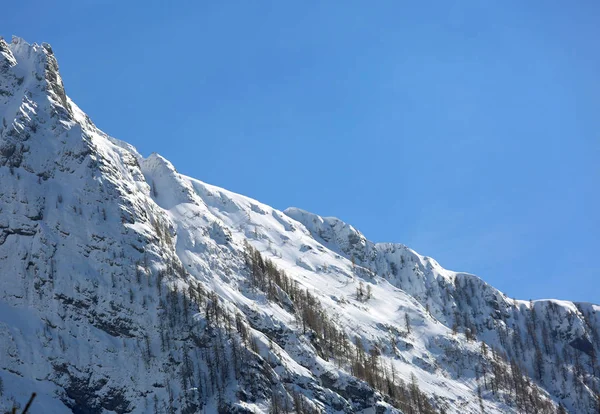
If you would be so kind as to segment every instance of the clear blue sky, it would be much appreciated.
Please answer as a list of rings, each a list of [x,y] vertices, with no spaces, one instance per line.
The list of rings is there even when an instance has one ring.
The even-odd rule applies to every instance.
[[[7,1],[0,15],[1,35],[17,34],[30,42],[49,42],[55,50],[68,94],[108,133],[135,145],[145,155],[156,151],[171,160],[180,172],[252,197],[281,209],[292,205],[323,215],[334,215],[354,225],[374,241],[402,242],[449,268],[474,273],[511,295],[524,299],[554,297],[600,303],[600,3],[596,0],[571,2],[548,0],[398,2],[333,1],[145,2],[99,0],[50,2],[41,1]]]

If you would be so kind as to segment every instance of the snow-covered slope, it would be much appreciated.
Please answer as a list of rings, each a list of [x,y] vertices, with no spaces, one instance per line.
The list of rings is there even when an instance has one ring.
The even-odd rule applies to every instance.
[[[14,38],[10,44],[0,40],[0,380],[0,411],[25,400],[35,390],[44,412],[104,413],[205,412],[464,412],[594,413],[598,411],[600,306],[554,300],[527,302],[510,299],[473,275],[451,272],[402,245],[371,242],[349,224],[293,208],[281,212],[259,202],[179,174],[169,162],[155,153],[144,159],[132,146],[103,134],[66,95],[52,49]]]

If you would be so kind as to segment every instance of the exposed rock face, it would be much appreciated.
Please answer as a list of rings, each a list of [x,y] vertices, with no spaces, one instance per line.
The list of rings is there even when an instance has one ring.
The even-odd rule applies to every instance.
[[[67,96],[51,46],[31,44],[15,37],[10,44],[0,39],[0,372],[0,412],[26,400],[32,391],[39,393],[36,403],[53,413],[256,412],[458,412],[556,412],[559,402],[573,413],[597,411],[600,306],[551,300],[530,303],[512,300],[474,276],[449,271],[402,245],[372,243],[349,224],[295,209],[280,212],[258,202],[179,174],[170,162],[156,154],[143,158],[134,148],[101,132]]]

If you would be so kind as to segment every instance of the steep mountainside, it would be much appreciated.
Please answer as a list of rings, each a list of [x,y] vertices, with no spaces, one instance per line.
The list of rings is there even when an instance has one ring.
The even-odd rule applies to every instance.
[[[600,315],[599,305],[553,300],[528,302],[511,299],[473,275],[449,271],[401,244],[372,243],[351,226],[335,218],[325,218],[294,208],[282,212],[251,199],[182,175],[166,160],[155,153],[144,159],[132,146],[103,134],[66,95],[52,48],[14,38],[10,44],[0,39],[0,366],[0,410],[5,411],[38,392],[34,412],[69,413],[357,412],[452,413],[593,413],[600,412]]]

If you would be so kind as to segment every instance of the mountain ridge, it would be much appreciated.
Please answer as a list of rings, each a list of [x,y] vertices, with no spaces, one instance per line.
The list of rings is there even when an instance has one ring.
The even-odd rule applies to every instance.
[[[131,145],[106,135],[67,97],[52,48],[15,39],[9,44],[0,39],[0,180],[0,262],[2,295],[0,299],[0,347],[1,409],[7,409],[34,389],[52,412],[466,412],[593,412],[598,409],[600,305],[556,300],[522,301],[511,299],[476,276],[448,270],[401,244],[371,242],[350,224],[293,208],[279,211],[257,201],[180,174],[170,162],[156,153],[144,158]]]

